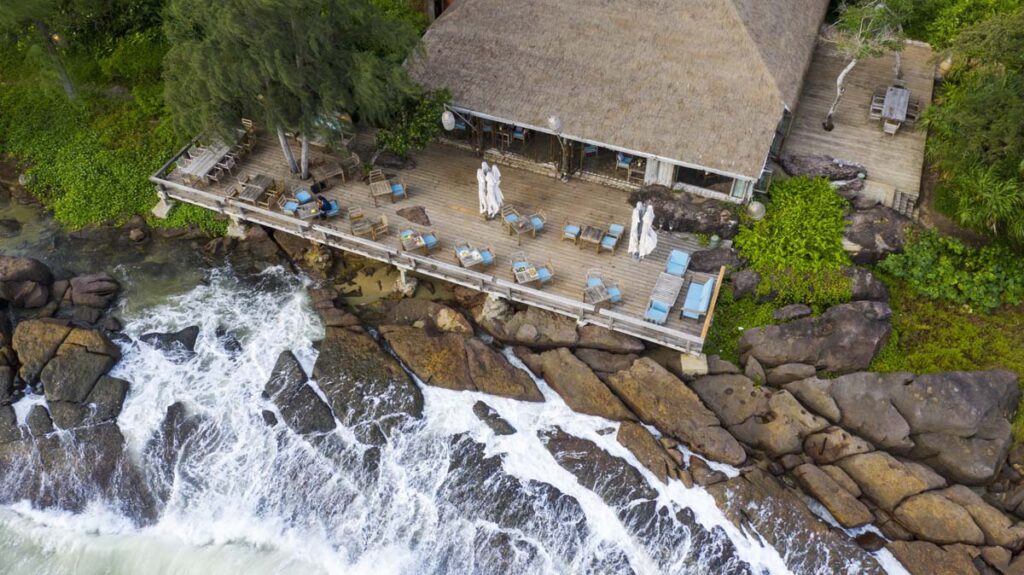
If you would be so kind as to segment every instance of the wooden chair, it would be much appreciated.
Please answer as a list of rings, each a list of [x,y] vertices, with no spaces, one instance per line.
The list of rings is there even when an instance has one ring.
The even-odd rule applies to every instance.
[[[624,232],[624,226],[620,224],[611,224],[598,246],[598,254],[602,251],[608,251],[614,253],[620,239]]]
[[[529,131],[526,129],[518,126],[514,126],[511,134],[511,138],[513,141],[517,141],[521,143],[525,149],[527,139],[529,135]]]
[[[520,220],[521,216],[517,209],[513,206],[506,204],[501,207],[502,226],[508,230],[511,235],[511,227]]]
[[[357,207],[351,207],[348,211],[348,216],[350,221],[355,222],[364,219],[364,214],[361,208]]]
[[[898,131],[902,123],[886,119],[883,124],[883,129],[884,133],[894,137]]]
[[[499,124],[497,130],[497,140],[499,148],[507,149],[511,144],[512,137],[510,127],[504,124]]]
[[[372,224],[371,237],[374,241],[389,234],[389,226],[386,215],[382,215],[379,221]]]
[[[387,181],[387,178],[382,169],[373,169],[369,171],[368,178],[368,183],[373,183],[383,181]]]
[[[242,118],[241,123],[246,132],[255,132],[255,126],[254,122],[250,119],[246,118]]]
[[[223,169],[216,165],[211,171],[207,173],[206,178],[207,181],[219,183],[220,180],[223,175]]]
[[[544,210],[540,210],[528,217],[532,227],[532,236],[536,237],[537,232],[543,231],[547,219]]]
[[[283,194],[272,189],[268,189],[256,200],[256,204],[261,207],[268,208],[268,209],[272,206],[279,203],[283,197]]]
[[[222,161],[216,164],[216,167],[233,175],[233,171],[236,167],[236,159],[228,154]]]
[[[390,179],[391,192],[391,202],[394,203],[402,199],[406,199],[408,196],[408,188],[403,178],[400,176],[391,180]]]
[[[515,251],[510,254],[510,265],[513,273],[523,268],[529,267],[529,262],[524,251]]]
[[[617,174],[619,170],[625,171],[628,180],[631,167],[635,158],[633,156],[625,154],[621,152],[616,152],[616,158],[615,173]]]
[[[546,264],[537,267],[537,271],[539,279],[541,285],[545,285],[553,281],[555,274],[555,270],[550,260],[548,260]]]
[[[578,224],[572,223],[566,220],[563,229],[563,234],[561,238],[563,240],[567,240],[571,241],[575,244],[577,244],[582,230],[582,227]]]
[[[493,248],[489,245],[479,250],[482,258],[482,267],[488,267],[494,264],[495,260],[495,252]]]
[[[439,235],[432,229],[421,234],[424,241],[424,252],[428,254],[439,248],[440,244]]]

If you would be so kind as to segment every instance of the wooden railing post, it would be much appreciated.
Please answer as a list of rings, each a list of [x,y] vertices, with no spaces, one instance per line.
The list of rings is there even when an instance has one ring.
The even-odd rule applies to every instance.
[[[712,322],[712,319],[724,278],[726,266],[721,266],[716,282],[710,305],[706,314],[706,318],[700,336],[702,340],[706,339],[709,330]]]

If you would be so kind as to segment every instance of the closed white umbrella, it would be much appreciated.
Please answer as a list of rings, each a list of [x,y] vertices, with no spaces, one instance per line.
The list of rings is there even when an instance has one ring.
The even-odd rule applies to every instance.
[[[653,206],[649,205],[644,215],[643,219],[639,250],[638,254],[641,259],[653,252],[658,242],[657,234],[653,227],[654,218],[655,218]]]
[[[489,218],[492,218],[500,212],[500,205],[498,205],[495,196],[495,182],[493,173],[487,172],[485,176],[486,186],[486,194],[487,214]]]
[[[500,173],[494,174],[494,183],[492,196],[494,204],[494,216],[496,216],[500,213],[504,200],[503,194],[501,190]],[[492,170],[492,172],[496,170],[496,165]]]
[[[643,211],[642,203],[638,202],[631,215],[630,232],[628,248],[628,254],[636,256],[639,250],[640,237],[641,231],[641,222]]]
[[[501,172],[496,164],[491,166],[490,170],[494,175],[496,184],[500,189],[501,181],[501,176],[502,178]]]
[[[485,169],[481,168],[477,170],[478,192],[480,214],[486,214],[488,211],[487,188],[486,179],[486,174]]]

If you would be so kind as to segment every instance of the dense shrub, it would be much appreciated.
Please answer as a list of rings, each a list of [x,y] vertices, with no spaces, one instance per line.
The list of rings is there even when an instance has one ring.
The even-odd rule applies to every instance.
[[[739,363],[738,341],[745,330],[774,323],[772,314],[776,306],[772,303],[758,303],[754,298],[748,297],[738,300],[734,299],[731,289],[722,289],[716,304],[713,321],[703,348],[704,353],[710,355],[715,354],[726,360]]]
[[[982,311],[990,311],[1004,304],[1015,305],[1024,302],[1024,269],[1019,256],[1009,249],[1001,246],[990,246],[974,249],[951,237],[941,236],[934,232],[926,232],[913,239],[902,254],[891,255],[879,264],[879,268],[892,276],[905,280],[911,288],[927,298],[947,301]]]
[[[394,123],[385,128],[381,128],[377,133],[377,141],[381,147],[403,157],[407,156],[410,151],[422,149],[441,132],[440,118],[451,96],[448,90],[440,90],[425,93],[409,101]]]
[[[850,281],[841,271],[850,261],[842,246],[846,201],[835,192],[827,180],[800,177],[786,180],[772,186],[770,193],[770,202],[766,217],[752,226],[742,228],[735,240],[735,244],[763,279],[759,287],[762,293],[777,292],[777,303],[832,304],[847,300],[850,294]]]

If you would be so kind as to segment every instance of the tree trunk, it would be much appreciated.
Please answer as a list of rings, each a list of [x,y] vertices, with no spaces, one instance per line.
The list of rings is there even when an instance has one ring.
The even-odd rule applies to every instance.
[[[901,51],[896,50],[894,54],[895,54],[895,69],[896,79],[901,80],[903,76],[902,67],[902,58]]]
[[[39,19],[34,21],[35,26],[42,36],[43,42],[63,85],[64,90],[68,98],[73,100],[77,98],[77,93],[57,50],[53,42],[52,35],[47,25]]]
[[[844,83],[847,76],[859,61],[855,57],[847,65],[838,76],[836,82],[836,95],[832,104],[823,123],[823,127],[826,132],[834,130],[833,117],[842,96],[845,91]]]
[[[291,173],[297,173],[299,170],[294,158],[293,154],[284,131],[283,127],[279,126],[278,125],[277,132],[280,144]]]
[[[305,180],[309,178],[309,146],[308,139],[304,134],[301,138],[301,154],[300,158],[301,170],[301,179]]]

